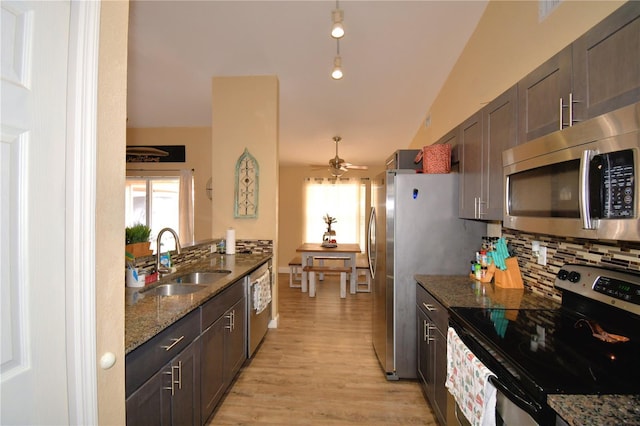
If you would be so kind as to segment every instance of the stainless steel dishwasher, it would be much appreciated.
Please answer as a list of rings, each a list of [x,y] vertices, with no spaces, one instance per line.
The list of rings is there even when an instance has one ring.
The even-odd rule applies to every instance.
[[[272,272],[272,261],[268,260],[247,277],[248,282],[246,286],[247,292],[248,337],[247,356],[252,357],[257,348],[266,334],[271,316]]]

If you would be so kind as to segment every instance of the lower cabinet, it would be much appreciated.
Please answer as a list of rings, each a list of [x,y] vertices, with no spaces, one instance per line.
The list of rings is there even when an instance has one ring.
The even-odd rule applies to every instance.
[[[447,356],[446,339],[448,323],[448,314],[445,308],[423,288],[418,284],[416,285],[417,341],[418,377],[423,386],[424,392],[440,424],[447,425],[447,417],[448,392],[445,386],[447,367]]]
[[[200,340],[196,339],[133,393],[126,399],[127,424],[132,425],[201,425],[199,404],[200,398],[200,376],[199,371],[200,359]]]
[[[201,406],[203,423],[208,419],[245,361],[246,357],[246,301],[244,289],[244,280],[233,285],[218,296],[202,306],[202,352],[200,362],[200,369],[202,380]]]
[[[127,355],[125,368],[126,382],[126,423],[131,426],[148,425],[190,425],[199,426],[205,423],[212,413],[245,361],[247,340],[245,278],[242,278],[214,297]]]

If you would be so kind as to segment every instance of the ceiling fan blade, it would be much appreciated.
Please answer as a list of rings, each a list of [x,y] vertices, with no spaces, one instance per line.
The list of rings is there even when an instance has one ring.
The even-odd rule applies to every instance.
[[[346,168],[350,170],[368,170],[368,166],[357,165],[353,165],[350,164],[346,165]]]

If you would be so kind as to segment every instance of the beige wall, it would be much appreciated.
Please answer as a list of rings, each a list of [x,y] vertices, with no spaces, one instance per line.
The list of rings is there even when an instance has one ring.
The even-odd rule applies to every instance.
[[[296,254],[296,249],[303,241],[304,226],[303,219],[303,203],[302,199],[304,179],[308,177],[330,177],[329,171],[325,170],[312,171],[310,167],[281,166],[279,182],[280,194],[280,203],[278,219],[280,229],[278,237],[278,269],[282,271],[288,271],[288,263]],[[357,178],[364,177],[373,177],[384,170],[383,166],[371,168],[367,171],[351,170],[344,176]]]
[[[255,76],[253,77],[214,77],[212,87],[212,163],[213,189],[212,234],[214,238],[222,237],[230,226],[236,230],[236,239],[277,239],[278,157],[278,81],[276,76]],[[259,196],[258,217],[254,219],[234,219],[234,179],[236,162],[246,147],[259,164]]]
[[[624,3],[619,1],[564,1],[542,22],[538,22],[538,1],[498,1],[492,0],[488,5],[476,29],[426,116],[431,115],[431,124],[428,128],[420,127],[409,147],[421,147],[432,143],[452,129],[563,48],[569,44]]]
[[[127,145],[185,145],[186,158],[184,163],[127,163],[127,176],[162,176],[173,175],[177,176],[179,172],[168,173],[154,170],[160,169],[165,170],[194,169],[194,231],[195,241],[201,241],[211,238],[211,217],[212,201],[207,198],[205,189],[207,180],[211,177],[211,127],[194,127],[182,128],[127,128]],[[149,170],[149,172],[129,171],[129,169],[140,169]],[[181,243],[188,242],[180,236]]]
[[[103,1],[101,5],[98,77],[98,94],[96,186],[96,289],[96,351],[98,359],[104,352],[113,352],[116,356],[116,364],[107,371],[97,367],[98,416],[100,425],[125,425],[125,380],[123,270],[124,192],[125,161],[127,64],[128,1]]]
[[[212,169],[213,184],[212,233],[213,238],[223,237],[229,227],[235,228],[236,239],[263,239],[274,240],[274,265],[277,265],[278,229],[278,199],[279,195],[278,178],[279,83],[276,76],[249,76],[247,77],[213,77],[212,82]],[[234,184],[236,163],[246,148],[257,161],[259,170],[257,218],[234,219],[235,188]],[[277,307],[277,285],[275,285],[273,306]],[[273,316],[277,317],[277,312],[273,311]]]

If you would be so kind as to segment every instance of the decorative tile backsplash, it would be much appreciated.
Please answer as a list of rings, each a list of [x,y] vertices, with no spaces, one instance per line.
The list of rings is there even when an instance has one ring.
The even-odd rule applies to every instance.
[[[211,247],[216,245],[220,240],[210,240],[202,243],[183,248],[180,254],[176,254],[175,252],[171,251],[171,258],[172,264],[178,268],[199,261],[202,257],[207,256],[211,253]],[[273,240],[236,240],[236,253],[250,252],[253,253],[273,253]],[[143,272],[150,274],[155,271],[155,255],[135,259],[135,266]]]
[[[502,228],[502,235],[508,243],[515,251],[525,286],[537,293],[557,300],[561,300],[561,293],[554,288],[555,276],[562,266],[567,263],[573,263],[591,265],[602,267],[640,271],[640,243],[619,241],[601,241],[573,238],[569,238],[538,234],[533,234]],[[531,246],[533,240],[540,241],[543,246],[547,247],[547,266],[537,265],[537,259],[533,256]]]

